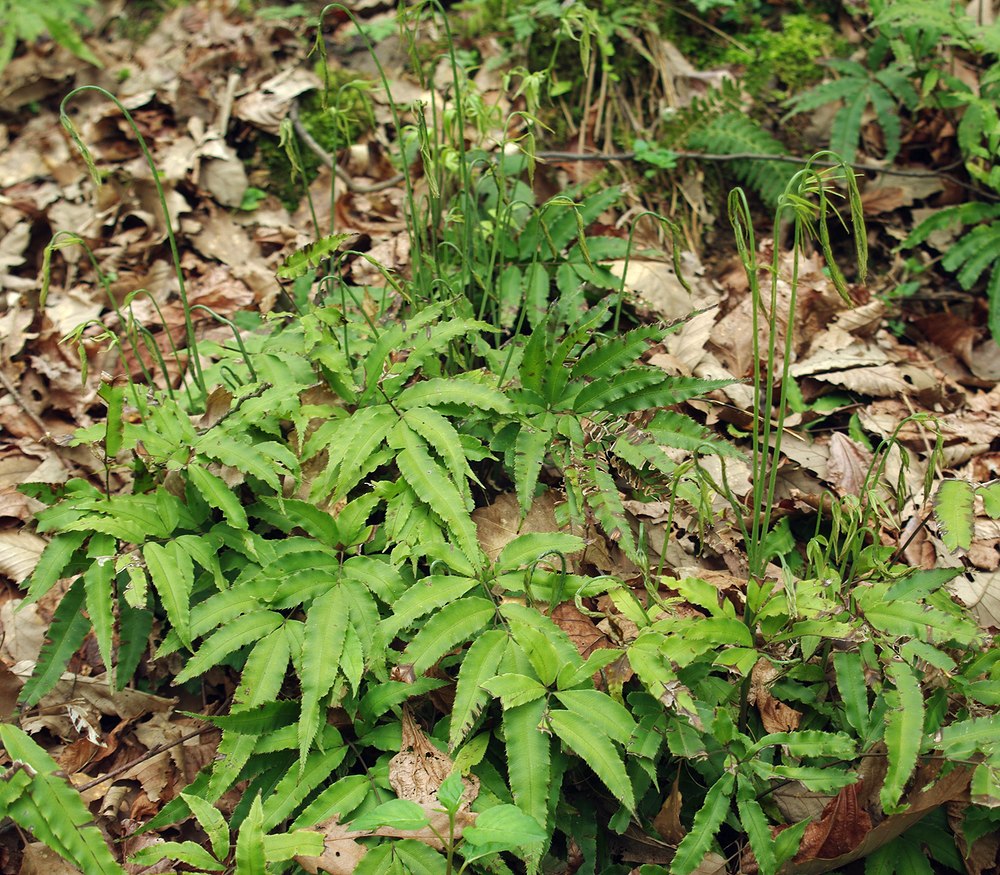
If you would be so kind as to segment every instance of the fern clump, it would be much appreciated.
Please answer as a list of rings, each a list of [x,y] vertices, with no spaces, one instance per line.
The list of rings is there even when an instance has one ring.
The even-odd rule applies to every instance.
[[[826,63],[840,76],[787,100],[790,111],[785,118],[838,101],[841,105],[834,118],[830,138],[830,148],[849,162],[855,161],[862,133],[862,123],[866,109],[871,105],[881,128],[884,140],[884,160],[890,165],[898,155],[901,143],[900,108],[914,111],[920,102],[917,92],[910,81],[910,70],[893,65],[874,72],[854,60],[832,59]]]
[[[180,658],[174,685],[191,685],[221,669],[234,680],[229,701],[201,718],[220,732],[216,756],[142,827],[156,831],[193,817],[205,838],[148,845],[128,863],[220,871],[470,872],[612,871],[622,863],[607,835],[656,827],[671,875],[688,875],[736,852],[765,875],[775,875],[798,853],[807,826],[771,803],[775,788],[789,783],[856,807],[863,763],[880,762],[868,794],[878,818],[911,817],[907,808],[936,778],[931,761],[966,776],[981,807],[968,829],[996,824],[1000,786],[997,660],[987,635],[945,589],[955,570],[914,570],[899,564],[893,548],[858,535],[871,529],[872,496],[834,504],[829,523],[799,552],[773,522],[792,354],[775,349],[779,302],[780,251],[762,267],[745,193],[730,195],[730,219],[750,289],[754,411],[749,452],[722,439],[685,406],[733,382],[672,375],[649,362],[676,325],[636,324],[609,261],[631,256],[630,241],[587,233],[621,195],[615,188],[533,199],[530,154],[499,158],[467,146],[470,119],[488,129],[490,110],[470,87],[449,47],[455,97],[436,133],[420,113],[409,129],[390,108],[408,158],[424,160],[425,198],[406,180],[413,255],[411,275],[398,276],[333,232],[292,254],[277,271],[290,307],[224,344],[195,336],[177,262],[193,366],[180,387],[109,378],[98,391],[107,416],[74,436],[127,486],[115,495],[83,480],[24,488],[44,504],[36,528],[51,538],[26,586],[28,604],[68,582],[20,706],[39,705],[90,634],[116,691],[134,681],[156,630],[154,659]],[[735,171],[777,208],[773,240],[792,239],[791,311],[802,248],[815,242],[839,293],[849,296],[831,244],[832,197],[840,194],[863,276],[867,253],[856,177],[842,161],[831,171],[739,158]],[[83,804],[47,758],[15,727],[0,727],[10,764],[0,782],[2,811],[87,872],[121,871]],[[725,584],[653,560],[647,531],[629,512],[630,500],[651,500],[691,518],[691,528],[727,527],[747,553],[743,576]],[[719,101],[690,140],[715,153],[782,155],[782,146],[743,115]],[[994,489],[942,488],[937,511],[950,544],[970,542],[969,509],[977,496],[994,508]],[[750,495],[734,495],[725,468],[745,456],[754,470]],[[349,283],[346,259],[366,258],[381,279],[362,289]],[[566,19],[607,39],[603,23],[571,4]],[[491,511],[503,543],[486,543]]]

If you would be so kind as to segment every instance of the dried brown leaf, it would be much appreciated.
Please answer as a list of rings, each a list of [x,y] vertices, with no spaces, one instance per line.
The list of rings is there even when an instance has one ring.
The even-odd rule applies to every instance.
[[[535,499],[522,522],[517,497],[512,493],[500,494],[491,505],[475,509],[472,516],[477,528],[477,536],[481,547],[488,557],[495,561],[504,547],[518,535],[531,532],[554,532],[559,530],[554,511],[557,501],[555,493],[549,490]]]
[[[950,592],[970,608],[980,626],[985,630],[1000,630],[1000,571],[982,571],[959,576],[946,585]]]
[[[768,659],[760,658],[751,672],[751,684],[748,700],[751,704],[756,704],[765,730],[769,733],[795,731],[800,724],[802,713],[780,701],[772,695],[769,688],[780,676],[780,672]]]
[[[81,871],[73,866],[57,853],[40,842],[32,842],[25,845],[19,875],[82,875]]]
[[[47,543],[45,539],[22,528],[0,530],[0,574],[4,575],[16,583],[20,583],[28,578],[34,570],[39,558]]]
[[[670,792],[664,801],[659,812],[653,820],[652,826],[664,840],[674,845],[678,844],[687,833],[681,822],[680,815],[682,804],[682,795],[679,788],[679,774],[674,781]]]
[[[390,760],[388,777],[390,785],[399,798],[409,800],[431,809],[438,808],[437,795],[439,789],[454,767],[454,762],[431,743],[413,718],[409,708],[404,705],[402,723],[402,738],[400,751]],[[463,808],[467,809],[479,793],[479,781],[476,775],[464,776]]]
[[[835,432],[830,437],[827,470],[829,481],[836,489],[840,495],[849,495],[862,496],[867,482],[867,478],[872,460],[872,453],[864,446],[839,432]]]

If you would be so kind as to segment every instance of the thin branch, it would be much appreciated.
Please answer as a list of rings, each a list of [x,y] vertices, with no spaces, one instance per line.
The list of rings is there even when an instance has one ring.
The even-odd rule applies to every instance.
[[[0,368],[0,384],[9,394],[13,400],[22,410],[32,422],[41,432],[39,439],[44,440],[49,436],[49,430],[44,422],[27,404],[17,389],[4,372]]]
[[[670,150],[677,158],[710,162],[725,162],[739,160],[753,160],[770,161],[818,167],[841,167],[841,162],[815,160],[796,156],[746,152],[726,154],[676,150]],[[949,180],[962,187],[972,191],[980,190],[946,172],[961,165],[960,161],[939,170],[904,170],[872,163],[856,163],[849,165],[856,171],[879,173],[891,176],[922,178],[936,177]],[[582,153],[562,151],[537,151],[534,156],[540,160],[575,162],[580,161],[636,161],[636,152],[604,153]]]
[[[82,793],[118,776],[130,770],[140,763],[147,761],[168,750],[190,739],[215,729],[215,726],[208,725],[203,728],[195,730],[169,742],[154,746],[141,756],[122,765],[101,776],[83,784],[75,785],[75,789]]]
[[[290,108],[289,115],[296,133],[302,141],[327,167],[331,168],[348,190],[354,193],[365,194],[379,192],[398,185],[404,178],[404,174],[398,174],[388,179],[369,185],[357,184],[347,172],[340,167],[332,156],[315,140],[302,123],[299,116],[297,103],[293,100]]]

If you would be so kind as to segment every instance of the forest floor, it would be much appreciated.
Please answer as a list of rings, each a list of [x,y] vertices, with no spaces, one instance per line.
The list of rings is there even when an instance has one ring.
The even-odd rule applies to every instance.
[[[447,103],[448,85],[420,84],[387,8],[361,10],[391,88],[373,85],[351,121],[355,141],[342,144],[336,174],[324,163],[322,143],[300,144],[311,175],[312,203],[298,196],[277,142],[283,120],[316,111],[306,99],[321,86],[309,18],[224,12],[217,2],[170,8],[139,41],[118,35],[110,15],[130,15],[130,5],[110,5],[90,44],[104,65],[99,69],[45,40],[15,56],[0,81],[0,718],[12,716],[19,689],[37,660],[64,584],[14,615],[48,538],[31,525],[43,503],[18,489],[24,483],[59,485],[80,477],[113,493],[131,488],[131,477],[71,438],[78,429],[101,427],[107,411],[98,390],[117,375],[143,372],[132,351],[107,342],[120,325],[108,296],[147,326],[176,378],[172,348],[185,345],[186,325],[153,176],[131,128],[114,105],[93,91],[82,91],[69,104],[70,117],[98,167],[99,188],[59,119],[59,101],[75,87],[97,85],[113,93],[131,113],[151,152],[177,234],[188,299],[251,329],[285,303],[287,290],[274,277],[289,255],[317,239],[316,227],[354,235],[351,245],[401,277],[411,274],[406,189],[390,156],[398,141],[389,105],[394,100],[411,123],[413,101]],[[942,149],[938,161],[923,146],[881,173],[872,157],[859,177],[870,259],[866,281],[849,271],[850,235],[835,229],[834,247],[845,259],[850,300],[840,296],[817,250],[794,260],[785,240],[773,241],[767,209],[755,206],[761,262],[769,263],[775,246],[782,280],[797,270],[798,298],[793,322],[778,317],[778,349],[790,331],[797,394],[785,419],[775,519],[790,544],[806,539],[825,497],[861,496],[885,482],[899,500],[858,536],[895,548],[898,559],[917,569],[961,568],[949,588],[991,635],[1000,629],[1000,522],[977,505],[968,549],[950,550],[932,515],[932,497],[943,478],[986,484],[1000,477],[1000,348],[987,332],[983,295],[963,291],[943,274],[926,271],[902,298],[897,292],[910,275],[897,247],[918,218],[966,195]],[[752,308],[748,282],[725,215],[725,162],[690,155],[650,185],[632,153],[623,156],[597,118],[610,111],[592,94],[587,124],[567,122],[559,134],[537,131],[536,199],[621,184],[623,196],[588,228],[596,235],[625,238],[642,210],[668,213],[680,224],[680,266],[691,288],[677,280],[668,239],[649,221],[636,225],[637,256],[603,262],[622,281],[634,320],[686,322],[644,358],[672,374],[736,380],[711,398],[687,402],[707,427],[738,441],[754,421]],[[214,758],[219,733],[188,714],[217,711],[233,694],[233,680],[220,668],[208,673],[199,691],[166,689],[177,656],[143,667],[144,688],[111,693],[95,679],[104,669],[97,640],[90,635],[42,706],[20,713],[20,725],[45,747],[94,812],[115,838],[152,816]],[[700,531],[696,520],[676,517],[669,502],[625,498],[625,505],[660,561],[678,577],[698,574],[726,592],[745,578],[746,556],[730,530]],[[459,37],[458,48],[482,59],[473,78],[482,99],[502,121],[526,104],[504,81],[503,53],[495,36]],[[678,109],[722,79],[739,80],[738,69],[699,70],[664,40],[663,66],[647,71],[659,83],[670,81]],[[331,17],[325,41],[337,75],[377,80],[370,57],[348,22]],[[8,830],[0,839],[0,870],[36,872],[45,851]],[[635,568],[615,548],[596,545],[588,560],[596,573],[627,577]],[[365,257],[345,260],[344,278],[360,288],[381,276]],[[754,474],[748,461],[735,460],[725,473],[735,493],[747,493]],[[201,311],[192,314],[199,337],[224,343],[231,334]],[[504,526],[499,498],[479,516],[481,544],[489,555],[489,525]],[[620,859],[658,864],[658,851],[633,836]],[[468,135],[488,152],[504,139],[503,128],[484,123]],[[428,185],[415,158],[407,169],[419,198]],[[155,840],[147,835],[123,840],[125,857]],[[947,235],[938,235],[925,261],[948,249]],[[64,231],[73,235],[49,253],[49,241]],[[788,303],[789,285],[781,281],[778,305]],[[448,82],[444,60],[431,81]],[[76,870],[45,863],[49,875]],[[898,442],[884,454],[877,445],[893,438]],[[972,873],[997,872],[995,860]],[[130,872],[168,871],[132,866]]]

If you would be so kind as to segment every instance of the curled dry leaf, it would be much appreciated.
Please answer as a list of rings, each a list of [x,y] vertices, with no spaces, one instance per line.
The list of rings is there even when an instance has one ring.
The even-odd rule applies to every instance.
[[[808,824],[800,844],[798,852],[793,859],[792,866],[811,861],[817,863],[849,854],[861,844],[872,828],[871,818],[859,804],[858,795],[861,782],[844,788],[825,806],[819,818]],[[747,848],[744,854],[741,870],[749,875],[754,875],[759,871],[751,850]],[[775,837],[788,826],[771,828]]]
[[[972,610],[981,628],[985,630],[1000,630],[1000,571],[973,573],[958,577],[946,585],[949,591]]]
[[[972,767],[957,767],[941,778],[941,761],[929,760],[920,766],[911,783],[913,788],[902,801],[908,806],[902,813],[889,816],[868,831],[854,848],[831,858],[818,855],[788,865],[785,875],[821,875],[838,870],[854,861],[868,856],[900,835],[930,813],[951,801],[965,798],[972,773]],[[874,784],[869,788],[867,779],[854,786],[857,800],[843,799],[844,791],[828,804],[821,819],[828,817],[828,812],[840,812],[836,815],[841,821],[855,817],[853,828],[847,823],[831,824],[830,846],[821,846],[822,853],[826,853],[836,848],[839,843],[852,841],[856,837],[867,816],[861,804],[862,796],[875,797],[878,789]],[[822,829],[817,829],[816,836],[821,835]]]
[[[47,542],[44,538],[24,530],[16,529],[0,530],[0,573],[17,583],[21,583],[31,575]]]
[[[751,685],[748,700],[758,708],[764,728],[768,733],[793,731],[797,729],[801,720],[802,713],[776,699],[771,693],[769,688],[781,675],[768,659],[760,658],[751,672]]]
[[[116,716],[124,720],[136,720],[144,715],[172,709],[177,704],[177,699],[169,699],[127,688],[117,692],[110,688],[107,674],[89,677],[67,672],[63,674],[50,692],[44,696],[35,712],[21,721],[21,728],[32,734],[44,729],[49,729],[60,737],[71,740],[79,736],[67,714],[67,705],[73,705],[78,714],[85,715],[90,725],[100,725],[102,716]],[[23,660],[12,667],[14,673],[26,681],[35,669],[33,662]]]
[[[37,604],[31,604],[19,611],[22,599],[11,599],[0,605],[0,638],[0,657],[6,657],[12,664],[25,659],[34,662],[41,651],[49,625],[40,612]]]
[[[830,439],[827,466],[828,478],[840,495],[851,495],[862,496],[872,459],[872,453],[857,442],[838,432],[834,432]]]

